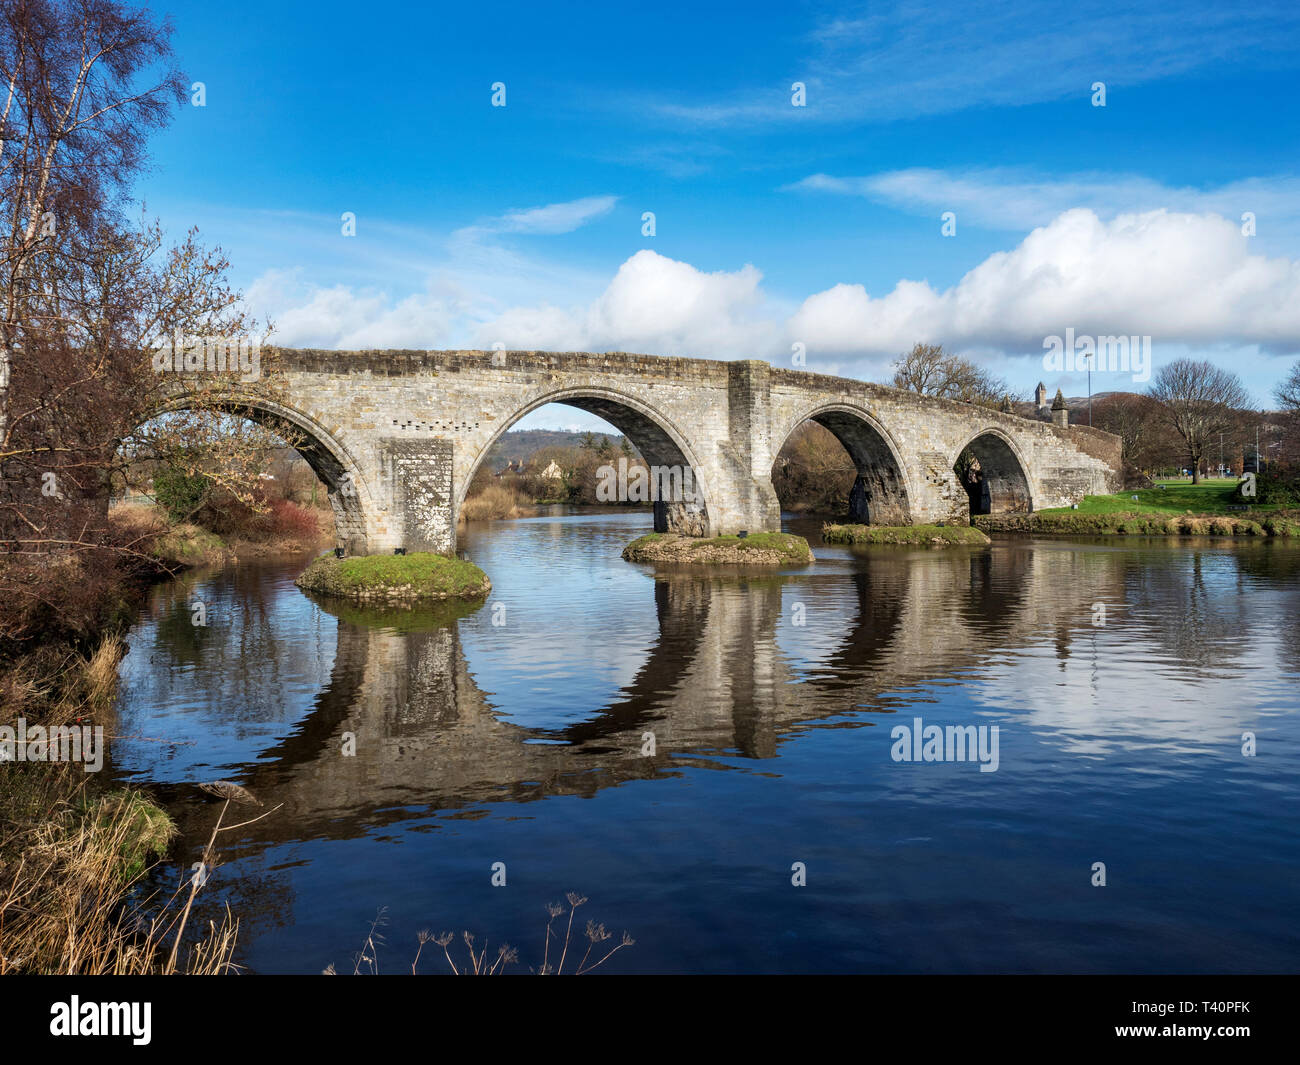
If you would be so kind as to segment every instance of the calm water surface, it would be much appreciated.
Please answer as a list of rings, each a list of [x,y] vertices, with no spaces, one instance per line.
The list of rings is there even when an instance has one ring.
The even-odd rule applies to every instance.
[[[560,512],[545,517],[472,526],[460,544],[495,583],[488,605],[408,614],[367,612],[307,598],[291,584],[302,564],[245,564],[161,587],[130,638],[112,772],[154,789],[176,814],[184,834],[171,877],[197,858],[221,804],[192,787],[198,780],[235,779],[278,812],[226,840],[207,902],[229,901],[242,922],[240,962],[258,972],[348,971],[378,909],[385,908],[380,971],[408,969],[419,930],[468,930],[519,947],[522,967],[539,962],[546,903],[575,890],[591,899],[580,912],[638,940],[605,967],[610,972],[1008,972],[1295,971],[1300,968],[1300,773],[1300,548],[1274,544],[1002,539],[986,550],[843,549],[821,545],[813,525],[789,524],[815,544],[816,565],[767,575],[665,574],[621,561],[621,547],[650,526],[648,513]],[[893,762],[891,728],[920,717],[925,724],[999,726],[999,769],[983,774],[974,762]],[[208,628],[190,625],[190,598],[207,604]],[[791,886],[792,863],[806,863],[807,887]],[[1091,886],[1093,862],[1105,862],[1107,886]],[[506,863],[507,886],[490,885],[494,862]],[[1244,732],[1256,735],[1257,756],[1242,756]],[[356,735],[356,756],[342,755],[347,732]]]

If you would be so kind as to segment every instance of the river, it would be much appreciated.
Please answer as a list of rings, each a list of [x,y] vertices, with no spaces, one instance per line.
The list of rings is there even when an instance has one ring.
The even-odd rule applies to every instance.
[[[492,577],[494,593],[483,607],[380,614],[310,600],[291,583],[305,562],[251,563],[195,574],[156,589],[130,639],[109,770],[117,780],[152,787],[180,822],[183,843],[158,877],[176,883],[205,843],[221,804],[193,784],[223,778],[245,785],[264,808],[233,807],[227,822],[280,809],[223,839],[204,906],[228,902],[242,923],[237,960],[254,972],[347,971],[381,909],[380,972],[409,971],[418,931],[472,930],[481,944],[517,946],[521,972],[540,963],[547,904],[575,891],[590,899],[577,913],[635,937],[600,972],[1262,972],[1300,969],[1300,772],[1300,548],[1281,543],[1000,538],[988,549],[839,548],[822,545],[812,522],[787,521],[814,544],[815,565],[771,574],[661,573],[621,560],[621,547],[649,528],[649,513],[558,509],[541,517],[471,525],[459,546]],[[927,760],[896,727],[948,736],[947,760]],[[985,757],[953,758],[952,736],[979,734]],[[440,972],[441,952],[426,947],[420,971]],[[193,601],[203,601],[208,625],[193,625]]]

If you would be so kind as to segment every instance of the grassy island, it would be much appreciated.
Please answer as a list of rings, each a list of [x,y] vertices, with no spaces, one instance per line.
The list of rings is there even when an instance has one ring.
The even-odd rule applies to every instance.
[[[822,532],[823,540],[827,543],[855,545],[870,544],[888,544],[924,546],[986,545],[991,541],[984,532],[970,526],[955,525],[884,526],[825,524]]]
[[[733,535],[706,538],[688,537],[671,534],[650,533],[629,544],[622,553],[623,558],[632,562],[719,565],[742,565],[775,566],[810,563],[815,560],[806,540],[800,536],[769,531],[741,537]]]
[[[405,555],[382,555],[336,558],[332,553],[315,558],[295,583],[300,589],[320,595],[340,597],[367,603],[407,603],[457,599],[462,600],[478,600],[488,596],[492,584],[480,568],[467,561],[429,552],[419,552]]]

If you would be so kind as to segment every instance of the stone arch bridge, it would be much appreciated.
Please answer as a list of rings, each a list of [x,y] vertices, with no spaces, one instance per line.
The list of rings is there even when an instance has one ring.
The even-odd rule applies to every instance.
[[[1119,438],[1087,427],[1050,424],[963,403],[935,399],[877,384],[774,367],[763,361],[721,361],[626,354],[519,351],[342,351],[273,349],[262,360],[273,370],[261,381],[222,388],[232,410],[286,431],[329,490],[341,544],[350,554],[387,553],[394,549],[454,551],[457,517],[471,479],[493,443],[522,416],[548,403],[563,403],[596,414],[626,434],[649,465],[689,470],[694,497],[655,503],[655,529],[701,536],[779,530],[780,512],[771,477],[774,460],[793,431],[810,418],[829,429],[843,444],[859,470],[851,498],[852,520],[881,524],[967,522],[970,512],[1026,511],[1071,504],[1086,494],[1116,491],[1121,485]],[[965,448],[975,453],[985,477],[979,491],[969,494],[953,470]],[[191,382],[178,375],[166,407],[184,408]]]

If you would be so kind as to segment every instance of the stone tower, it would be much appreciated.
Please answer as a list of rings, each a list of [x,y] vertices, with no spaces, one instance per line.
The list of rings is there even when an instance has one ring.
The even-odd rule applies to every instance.
[[[1069,424],[1069,408],[1059,388],[1051,407],[1051,422],[1058,427],[1067,428]]]
[[[1035,391],[1035,407],[1038,417],[1043,420],[1047,420],[1050,415],[1047,397],[1047,390],[1044,384],[1040,380]]]

